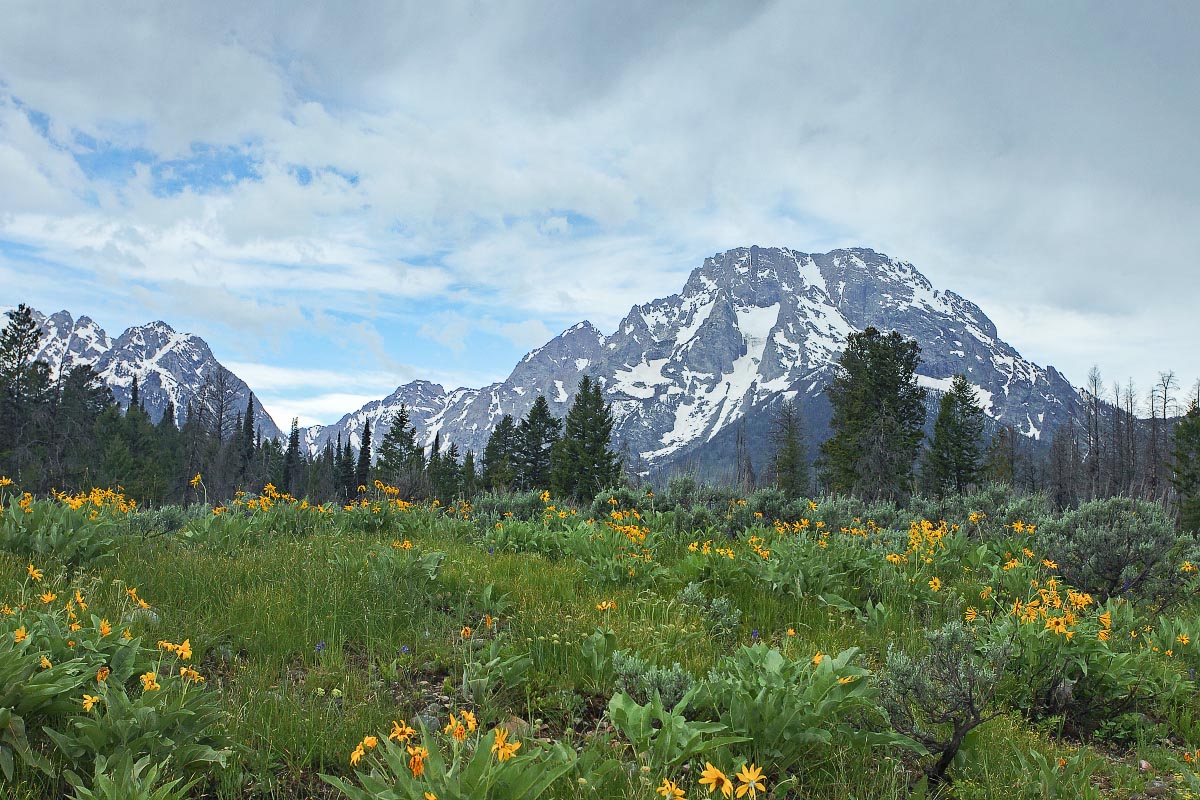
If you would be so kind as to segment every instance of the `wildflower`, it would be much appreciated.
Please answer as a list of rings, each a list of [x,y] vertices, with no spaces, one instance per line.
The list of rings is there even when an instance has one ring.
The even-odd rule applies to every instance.
[[[48,669],[53,666],[49,659],[44,655],[40,658],[40,667],[43,669]]]
[[[761,770],[752,764],[743,767],[735,776],[742,784],[736,789],[736,797],[741,798],[748,794],[752,797],[757,797],[757,792],[761,791],[765,791],[765,785],[762,780],[763,775]]]
[[[419,778],[423,775],[425,768],[425,760],[429,754],[428,750],[422,746],[413,747],[409,745],[406,749],[410,757],[408,765],[414,776]]]
[[[352,766],[357,766],[366,753],[361,743],[359,743],[352,752],[350,756],[350,762]]]
[[[105,682],[111,673],[111,669],[107,666],[103,666],[97,671],[96,676],[96,682]]]
[[[668,779],[664,778],[662,784],[656,789],[656,793],[669,800],[678,800],[685,796],[685,792],[678,787],[676,783]]]
[[[934,577],[928,581],[928,585],[933,592],[938,592],[942,587],[942,583],[938,577]]]
[[[787,630],[787,636],[792,637],[796,636],[796,632],[794,628],[789,627]]]
[[[90,713],[93,707],[99,702],[100,698],[89,694],[83,694],[83,709],[86,713]]]
[[[6,603],[0,610],[0,614],[10,616],[15,615],[15,611]]]
[[[14,643],[19,643],[23,641],[27,638],[27,633],[25,627],[21,625],[14,633]]]
[[[723,772],[707,761],[698,784],[704,786],[708,785],[708,793],[719,791],[726,798],[732,797],[733,789],[733,784]]]
[[[202,479],[201,473],[197,472],[193,478],[189,482],[192,487],[195,488],[201,483]]]
[[[46,591],[39,598],[43,604],[49,604],[57,599],[57,594],[50,591]]]
[[[501,727],[495,728],[495,740],[490,751],[496,755],[498,761],[502,762],[510,759],[514,757],[517,751],[521,746],[521,742],[517,741],[509,742],[508,738],[509,734],[508,729]]]
[[[129,629],[125,629],[122,635],[125,640],[129,640],[133,637]]]
[[[1181,633],[1176,637],[1176,641],[1182,645],[1188,645],[1190,642],[1190,637],[1185,633]]]
[[[454,714],[450,714],[448,724],[443,728],[443,733],[450,734],[458,741],[465,741],[467,734],[465,725],[457,720]]]
[[[112,632],[111,626],[107,619],[102,619],[100,624],[99,631],[102,637],[108,636]]]
[[[184,666],[180,668],[180,675],[181,679],[195,683],[203,682],[205,680],[194,668]]]
[[[1061,635],[1066,633],[1066,627],[1067,623],[1064,617],[1052,617],[1047,620],[1045,628],[1051,630],[1055,633]]]
[[[362,741],[362,745],[369,749],[373,749],[377,746],[378,742],[378,738],[372,735],[367,735]]]
[[[1195,565],[1190,561],[1185,561],[1181,566],[1181,571],[1185,573],[1192,573],[1197,572],[1200,568]]]
[[[603,612],[615,610],[617,606],[616,602],[614,600],[608,599],[596,605],[596,609]]]
[[[857,676],[844,676],[838,679],[838,683],[842,685],[846,685],[852,682],[857,679]]]
[[[388,738],[399,743],[407,743],[416,733],[403,719],[398,722],[392,721],[392,729],[389,734]]]
[[[143,674],[140,677],[143,687],[144,692],[159,690],[161,687],[156,680],[157,676],[155,672],[151,671]]]
[[[1050,559],[1043,559],[1042,563],[1046,568],[1051,569],[1057,569],[1058,566],[1056,562]]]
[[[39,569],[36,569],[32,563],[30,563],[27,568],[30,578],[36,581],[41,581],[43,578],[43,571]]]
[[[75,632],[81,629],[81,625],[77,622],[73,622],[70,626],[70,631]]]
[[[475,716],[471,711],[460,711],[460,715],[469,732],[474,732],[477,727],[477,720]]]
[[[973,622],[977,619],[978,613],[974,607],[968,607],[965,613],[965,621],[969,623]]]
[[[816,666],[822,662],[826,656],[821,651],[817,651],[817,653],[813,656],[812,661],[813,665]]]
[[[1097,637],[1099,641],[1109,641],[1110,635],[1111,632],[1107,629],[1102,629],[1097,632]]]
[[[993,592],[993,587],[989,586],[985,586],[980,592],[979,595],[981,600],[987,600]]]
[[[86,611],[88,606],[81,594],[77,589],[74,593],[74,598],[75,602],[79,607],[81,611]]]
[[[469,639],[472,635],[472,629],[468,626],[464,626],[460,631],[460,635],[462,639]]]
[[[1112,617],[1111,612],[1106,612],[1099,616],[1099,620],[1106,629],[1111,628],[1112,622]]]
[[[437,795],[430,791],[427,790],[423,792],[423,796],[424,800],[438,800]]]

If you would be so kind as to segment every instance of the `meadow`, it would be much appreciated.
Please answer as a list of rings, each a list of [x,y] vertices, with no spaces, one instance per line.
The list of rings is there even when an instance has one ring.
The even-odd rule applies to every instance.
[[[1194,677],[1200,662],[1200,550],[1156,505],[1118,498],[1053,513],[1043,499],[994,485],[971,495],[870,506],[844,496],[791,500],[771,489],[743,497],[681,479],[662,491],[621,489],[578,507],[544,493],[486,495],[452,506],[406,502],[379,482],[344,506],[315,506],[267,487],[226,504],[141,510],[113,490],[37,498],[4,479],[0,491],[0,795],[18,800],[105,798],[626,798],[1076,798],[1191,797],[1200,790],[1200,710]]]

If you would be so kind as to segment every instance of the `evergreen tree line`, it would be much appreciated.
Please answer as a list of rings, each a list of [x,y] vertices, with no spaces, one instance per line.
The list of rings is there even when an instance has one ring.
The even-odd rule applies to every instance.
[[[1200,530],[1200,384],[1184,415],[1177,416],[1174,373],[1164,373],[1149,398],[1150,416],[1140,420],[1133,387],[1113,387],[1112,402],[1105,402],[1098,370],[1092,370],[1081,423],[1071,420],[1052,433],[1050,446],[1037,453],[1031,441],[1009,425],[986,435],[987,419],[965,375],[956,375],[940,399],[931,437],[925,442],[927,393],[915,380],[921,352],[915,341],[871,328],[849,336],[837,373],[825,390],[833,409],[831,437],[821,444],[815,464],[820,490],[876,500],[903,500],[915,490],[933,496],[962,493],[987,481],[1005,482],[1028,491],[1044,491],[1060,509],[1105,496],[1124,495],[1174,504],[1185,527]],[[798,409],[786,401],[777,413],[772,435],[774,455],[768,469],[771,481],[791,496],[804,496],[810,483]],[[753,474],[749,464],[738,469],[739,475]]]
[[[11,312],[0,337],[0,471],[31,491],[119,486],[142,504],[186,503],[202,499],[216,502],[271,482],[284,492],[316,502],[347,501],[376,479],[399,488],[402,498],[450,501],[484,491],[551,489],[556,495],[584,500],[624,482],[622,459],[612,448],[613,417],[597,383],[584,376],[565,419],[555,418],[544,396],[538,396],[524,419],[505,416],[492,432],[480,460],[437,436],[426,453],[404,405],[376,447],[368,420],[356,448],[340,436],[312,457],[302,445],[296,419],[285,442],[263,437],[255,425],[255,397],[236,409],[231,374],[220,368],[207,376],[196,401],[180,414],[170,406],[156,423],[144,409],[135,377],[129,407],[123,412],[89,366],[80,366],[54,377],[47,363],[33,360],[42,337],[27,306]],[[985,434],[987,421],[969,383],[959,374],[940,399],[931,437],[925,441],[927,394],[915,381],[921,353],[915,341],[871,328],[849,336],[836,376],[825,390],[833,408],[832,432],[810,464],[800,405],[785,399],[774,415],[763,482],[794,498],[820,491],[899,501],[916,490],[931,495],[959,493],[993,479],[1031,491],[1045,491],[1060,508],[1114,493],[1173,502],[1186,524],[1200,529],[1200,392],[1191,398],[1186,413],[1179,415],[1174,374],[1165,373],[1148,397],[1149,418],[1141,418],[1134,388],[1114,386],[1107,398],[1097,370],[1090,377],[1083,419],[1059,427],[1042,453],[1012,426]],[[738,484],[748,492],[757,483],[742,429],[737,444]],[[196,472],[203,475],[202,487],[189,483]]]

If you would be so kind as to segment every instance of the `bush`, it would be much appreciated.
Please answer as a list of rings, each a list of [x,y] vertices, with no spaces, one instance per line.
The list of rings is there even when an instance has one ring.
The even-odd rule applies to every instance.
[[[640,705],[649,704],[657,692],[664,707],[674,708],[693,687],[695,680],[677,661],[668,668],[655,665],[636,654],[623,650],[617,650],[612,657],[613,669],[617,689],[630,697]]]
[[[928,650],[924,656],[915,657],[894,648],[889,648],[885,674],[881,682],[882,704],[896,730],[918,742],[939,758],[926,771],[933,781],[941,781],[970,731],[1001,713],[998,704],[993,703],[999,681],[1009,657],[1009,647],[1002,645],[979,648],[973,631],[960,622],[952,621],[926,634]]]
[[[1172,520],[1158,504],[1124,497],[1117,497],[1089,502],[1039,526],[1036,534],[1046,555],[1055,562],[1066,581],[1078,589],[1095,595],[1102,602],[1111,596],[1153,601],[1163,607],[1182,598],[1189,577],[1179,571],[1178,565],[1195,545],[1191,537],[1178,535]]]

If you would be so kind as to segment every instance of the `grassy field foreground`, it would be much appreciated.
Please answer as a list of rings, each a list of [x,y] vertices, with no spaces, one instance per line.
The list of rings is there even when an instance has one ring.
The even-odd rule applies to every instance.
[[[928,508],[871,507],[838,498],[780,506],[769,492],[699,509],[624,490],[577,509],[544,494],[490,497],[451,508],[403,503],[381,483],[344,508],[316,508],[268,490],[221,509],[138,511],[112,492],[44,500],[12,493],[0,521],[0,793],[15,800],[67,797],[358,798],[557,797],[735,797],[904,798],[940,792],[960,798],[1192,797],[1200,732],[1195,670],[1200,664],[1195,542],[1175,534],[1165,553],[1080,551],[1087,531],[1030,500],[994,491]],[[1122,536],[1121,519],[1153,527],[1145,509],[1112,508],[1109,528]],[[929,783],[945,744],[956,737],[962,745],[940,784]]]

